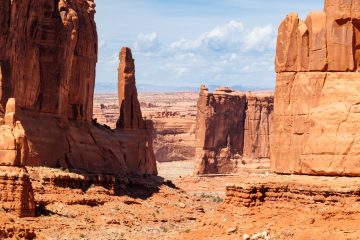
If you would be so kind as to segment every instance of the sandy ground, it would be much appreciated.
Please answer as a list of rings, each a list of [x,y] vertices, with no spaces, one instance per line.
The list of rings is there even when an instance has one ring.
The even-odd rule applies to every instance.
[[[158,171],[159,176],[166,178],[164,179],[175,180],[176,178],[183,177],[192,176],[194,172],[195,166],[195,162],[193,161],[174,161],[172,162],[162,162],[164,163],[159,162],[157,163]]]

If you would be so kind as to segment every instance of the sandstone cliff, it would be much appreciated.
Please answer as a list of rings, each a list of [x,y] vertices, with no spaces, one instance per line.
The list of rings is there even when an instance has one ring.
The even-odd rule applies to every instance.
[[[95,77],[95,68],[97,60],[97,33],[94,19],[95,7],[93,0],[61,0],[55,1],[5,0],[0,3],[0,143],[0,166],[12,167],[16,173],[25,166],[41,166],[57,168],[66,168],[76,172],[107,174],[157,174],[156,165],[152,147],[153,135],[152,122],[143,121],[139,108],[136,114],[136,120],[141,123],[134,129],[120,129],[112,130],[98,124],[92,120]],[[135,82],[135,80],[119,94],[132,96],[130,104],[122,106],[122,112],[133,112],[133,103],[137,103]],[[119,77],[128,74],[127,58],[131,59],[126,55],[119,67]],[[15,186],[16,190],[22,191],[21,196],[31,195],[31,189],[27,187]],[[17,182],[25,181],[24,173],[12,179]],[[6,198],[0,197],[0,204],[7,202]]]
[[[325,3],[324,12],[312,12],[305,21],[300,20],[296,13],[289,14],[279,27],[279,31],[276,56],[276,69],[277,75],[275,97],[275,105],[271,136],[271,162],[272,170],[279,173],[289,173],[323,175],[347,175],[360,176],[359,157],[360,142],[356,133],[359,127],[359,117],[360,85],[358,79],[360,78],[359,67],[360,56],[359,51],[360,36],[359,31],[359,2],[354,0],[350,1],[328,0]]]
[[[235,92],[227,88],[220,88],[213,93],[209,93],[206,87],[202,85],[198,105],[198,109],[196,133],[196,159],[198,162],[197,174],[203,174],[234,173],[241,170],[241,166],[249,160],[265,158],[269,158],[269,128],[273,104],[273,97],[271,93],[247,93]]]

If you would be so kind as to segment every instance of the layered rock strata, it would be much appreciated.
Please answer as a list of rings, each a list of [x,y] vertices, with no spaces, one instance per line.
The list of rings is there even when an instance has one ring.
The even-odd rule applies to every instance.
[[[245,179],[240,183],[236,184],[228,184],[226,187],[226,196],[225,203],[241,207],[252,207],[273,204],[277,204],[281,203],[282,207],[298,205],[303,206],[307,205],[317,207],[321,204],[329,206],[350,206],[359,201],[359,191],[360,183],[358,179],[345,177],[340,179],[332,177],[306,176],[271,175],[267,176],[256,177]]]
[[[28,173],[25,166],[29,156],[28,151],[28,144],[24,129],[20,122],[16,120],[16,106],[15,99],[10,98],[6,105],[4,118],[0,119],[1,124],[0,129],[0,205],[5,211],[14,213],[21,217],[35,217],[35,207],[34,194]]]
[[[0,5],[0,118],[0,166],[19,168],[26,166],[42,166],[54,168],[65,168],[82,173],[113,174],[157,174],[156,165],[152,145],[153,137],[152,122],[142,120],[141,111],[133,112],[133,106],[137,104],[135,79],[124,83],[125,89],[121,94],[133,96],[122,108],[122,112],[132,112],[131,118],[141,123],[130,129],[119,126],[115,131],[100,125],[93,120],[93,99],[95,79],[95,70],[97,59],[97,33],[94,19],[95,7],[93,0],[61,0],[57,1],[5,0]],[[134,66],[128,67],[127,62],[130,54],[124,54],[119,69],[119,77],[128,74],[128,70],[134,73]],[[3,184],[9,184],[15,180],[14,190],[31,192],[28,187],[21,188],[22,183],[27,184],[22,172],[21,176]],[[2,196],[0,204],[8,202]],[[130,53],[128,48],[125,52]],[[121,114],[120,119],[125,115]]]
[[[360,160],[359,156],[360,142],[356,133],[359,127],[359,116],[360,84],[356,81],[360,78],[359,67],[360,56],[359,51],[360,36],[359,31],[359,4],[356,0],[350,1],[327,0],[325,3],[324,12],[312,12],[305,21],[300,20],[296,13],[289,14],[279,27],[276,58],[276,66],[277,78],[276,83],[274,115],[271,134],[271,167],[274,172],[319,175],[360,176]]]
[[[209,93],[206,87],[202,86],[198,103],[198,110],[196,132],[196,158],[198,162],[197,174],[212,174],[235,173],[241,170],[243,164],[252,159],[256,159],[269,158],[269,129],[271,121],[271,115],[273,107],[273,98],[272,93],[249,93],[235,92],[227,88],[220,88],[213,93]]]
[[[32,186],[29,175],[26,169],[22,167],[14,166],[0,166],[0,206],[4,211],[13,213],[21,217],[34,217],[36,205],[35,206],[34,194]]]

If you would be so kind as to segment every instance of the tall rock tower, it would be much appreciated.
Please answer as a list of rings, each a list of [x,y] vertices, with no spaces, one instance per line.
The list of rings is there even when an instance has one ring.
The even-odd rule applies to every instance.
[[[133,56],[130,48],[125,47],[121,49],[120,56],[120,62],[118,70],[118,97],[120,109],[120,116],[117,125],[118,128],[131,129],[140,129],[145,127],[143,119],[137,93],[135,75],[135,66]]]

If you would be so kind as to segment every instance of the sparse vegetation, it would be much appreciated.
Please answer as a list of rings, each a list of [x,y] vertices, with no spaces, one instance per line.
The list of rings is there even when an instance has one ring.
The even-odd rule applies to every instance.
[[[201,196],[201,198],[208,199],[211,201],[215,203],[222,203],[224,200],[218,196],[214,196],[209,194],[202,193]]]

